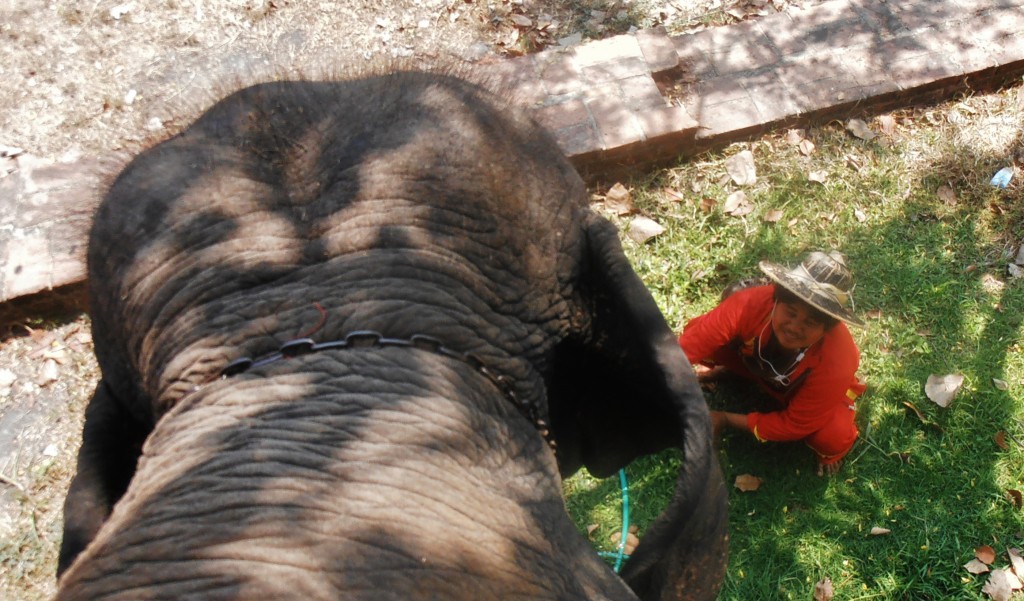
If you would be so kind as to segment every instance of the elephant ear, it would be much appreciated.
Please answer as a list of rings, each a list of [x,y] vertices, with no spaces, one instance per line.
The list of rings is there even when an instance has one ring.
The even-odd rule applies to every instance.
[[[565,476],[584,466],[597,477],[608,477],[639,456],[672,447],[682,449],[683,459],[671,503],[647,530],[621,575],[642,599],[714,599],[724,574],[727,556],[727,493],[713,449],[709,414],[694,372],[653,298],[625,257],[614,225],[588,210],[585,220],[586,243],[576,290],[579,301],[578,324],[556,350],[548,387],[552,428],[557,444],[560,469]]]
[[[585,214],[585,246],[575,286],[576,304],[572,329],[555,350],[554,361],[547,381],[551,421],[558,448],[558,461],[564,476],[584,466],[597,477],[608,477],[637,457],[699,440],[703,445],[692,449],[703,461],[710,452],[710,422],[703,396],[692,368],[652,296],[625,257],[614,225],[588,209]]]

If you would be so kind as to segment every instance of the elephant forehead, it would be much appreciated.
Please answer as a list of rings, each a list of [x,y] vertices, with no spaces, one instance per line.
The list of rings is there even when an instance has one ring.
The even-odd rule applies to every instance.
[[[188,272],[211,267],[243,271],[256,265],[269,266],[286,266],[296,264],[302,256],[303,246],[298,239],[294,222],[264,207],[260,197],[271,193],[267,187],[241,174],[220,170],[205,176],[188,186],[169,208],[164,228],[142,249],[126,274],[124,285],[125,291],[147,291],[159,289],[159,282],[168,282]],[[141,304],[150,299],[138,299]]]

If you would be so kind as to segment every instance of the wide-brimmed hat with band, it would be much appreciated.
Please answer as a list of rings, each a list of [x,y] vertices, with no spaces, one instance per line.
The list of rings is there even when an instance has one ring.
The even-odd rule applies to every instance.
[[[854,303],[851,295],[853,288],[853,278],[842,253],[834,250],[828,253],[818,251],[810,252],[798,267],[790,268],[765,261],[759,262],[759,267],[771,280],[793,293],[813,307],[848,324],[863,327],[865,323],[852,313]]]

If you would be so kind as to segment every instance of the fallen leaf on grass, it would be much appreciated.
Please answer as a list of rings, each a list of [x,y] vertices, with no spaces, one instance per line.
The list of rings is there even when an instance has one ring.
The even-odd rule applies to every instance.
[[[945,408],[949,406],[953,399],[961,388],[964,382],[964,376],[960,374],[950,374],[942,376],[932,374],[928,378],[925,386],[925,390],[927,397],[941,407]]]
[[[1012,571],[1005,569],[997,569],[992,571],[988,580],[982,589],[982,592],[988,595],[995,601],[1009,601],[1014,591],[1024,587],[1019,579]]]
[[[735,483],[736,488],[744,492],[757,491],[763,482],[762,478],[747,474],[736,476]]]
[[[767,223],[776,223],[782,219],[783,215],[783,211],[779,209],[772,209],[767,212],[763,217],[763,221]]]
[[[685,197],[682,193],[675,189],[666,187],[662,191],[664,196],[669,200],[675,202],[681,202],[685,200]]]
[[[593,534],[594,531],[599,528],[599,524],[589,524],[586,529],[588,536]]]
[[[946,206],[955,207],[957,203],[957,197],[955,191],[949,185],[942,185],[937,191],[937,196]]]
[[[990,569],[986,564],[982,562],[977,559],[973,559],[962,566],[969,572],[974,575],[985,573],[990,571]]]
[[[1009,448],[1005,440],[1005,431],[999,431],[994,435],[994,440],[998,447],[1003,450],[1007,450]]]
[[[737,217],[741,217],[750,213],[754,210],[754,206],[747,198],[746,194],[740,190],[729,195],[723,206],[723,211],[727,214]]]
[[[870,535],[875,536],[890,534],[892,530],[885,528],[876,526],[872,527],[869,533]]]
[[[793,146],[799,145],[805,138],[805,131],[801,129],[791,129],[786,132],[785,138],[785,142],[790,145]]]
[[[756,169],[752,152],[747,149],[728,159],[725,164],[728,172],[733,182],[740,186],[747,186],[756,183]]]
[[[941,427],[936,424],[925,417],[923,413],[912,403],[908,401],[904,401],[903,404],[912,411],[923,424],[931,426],[941,431]]]
[[[861,224],[867,220],[867,216],[865,212],[857,207],[854,212],[855,217]]]
[[[801,153],[806,156],[810,155],[814,152],[815,148],[814,143],[809,140],[805,139],[799,143],[799,149]]]
[[[834,593],[831,580],[827,576],[815,584],[813,596],[815,601],[830,601],[834,598]]]
[[[616,214],[620,216],[628,215],[634,211],[632,200],[631,193],[627,188],[620,183],[617,183],[611,187],[605,195],[605,206]]]
[[[1001,379],[993,378],[992,380],[993,384],[998,390],[1005,391],[1007,390],[1009,386],[1007,382]]]
[[[639,216],[635,218],[630,222],[627,233],[630,238],[639,244],[644,244],[649,240],[663,233],[666,229],[656,222],[646,217]]]
[[[706,197],[701,200],[700,206],[703,213],[711,213],[714,209],[717,204],[715,200],[711,198]]]
[[[1020,549],[1014,548],[1010,548],[1007,550],[1010,559],[1012,568],[1014,572],[1019,578],[1024,575],[1024,558],[1022,558]]]
[[[882,133],[890,137],[894,134],[896,126],[896,119],[889,115],[885,115],[878,118],[879,126]]]
[[[624,554],[631,555],[640,542],[638,537],[634,534],[627,531],[626,540],[623,549]],[[609,539],[615,546],[617,550],[622,541],[622,531],[617,531],[610,536]]]
[[[847,129],[855,136],[861,139],[868,141],[872,140],[877,136],[863,120],[857,119],[851,119],[847,124]]]
[[[975,558],[985,564],[990,565],[995,561],[996,555],[995,551],[990,545],[983,545],[975,549]]]
[[[1024,505],[1024,495],[1022,495],[1021,491],[1013,489],[1006,490],[1006,496],[1007,496],[1013,506],[1017,509],[1021,509]]]
[[[828,172],[823,170],[813,171],[809,172],[808,176],[808,180],[812,182],[819,183],[826,183],[828,176]]]

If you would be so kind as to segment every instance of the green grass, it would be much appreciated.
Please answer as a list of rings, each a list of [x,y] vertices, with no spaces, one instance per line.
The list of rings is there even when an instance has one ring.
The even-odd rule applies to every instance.
[[[838,599],[985,599],[981,591],[987,575],[973,576],[963,568],[979,545],[992,545],[999,555],[994,566],[1008,566],[1007,547],[1024,547],[1024,514],[1007,499],[1007,489],[1024,489],[1024,449],[1007,436],[1004,450],[993,439],[1002,430],[1024,443],[1024,355],[1021,351],[1024,280],[1010,278],[1006,269],[1024,238],[1023,173],[1005,191],[991,186],[989,180],[1024,144],[1019,128],[992,128],[992,123],[1021,123],[1022,90],[1010,90],[900,114],[895,135],[864,142],[836,122],[807,132],[817,149],[808,157],[786,142],[781,132],[629,181],[638,213],[662,223],[667,232],[642,246],[623,238],[628,254],[674,328],[715,305],[722,287],[734,278],[758,275],[758,259],[794,263],[810,249],[842,249],[856,277],[856,308],[869,325],[853,332],[862,352],[860,373],[870,390],[858,403],[859,440],[837,478],[816,478],[812,453],[800,444],[759,444],[746,434],[732,433],[720,440],[720,459],[727,483],[744,473],[765,479],[760,490],[744,493],[730,486],[731,555],[720,600],[811,599],[815,582],[830,577]],[[613,550],[609,537],[621,527],[619,480],[596,481],[582,473],[565,483],[569,508],[584,533],[588,524],[599,525],[590,538],[598,549]],[[642,531],[670,497],[678,454],[669,451],[628,467],[633,521]],[[725,159],[745,149],[753,151],[758,170],[758,183],[743,189],[757,208],[743,219],[723,214],[721,206],[736,186],[725,179]],[[923,385],[930,374],[964,373],[967,383],[949,408],[941,408],[926,398]],[[739,391],[726,384],[707,396],[711,406],[742,408]],[[946,204],[936,192],[945,184],[956,190],[956,204]],[[774,224],[761,219],[773,208],[785,214]],[[808,181],[810,171],[826,171],[825,184]],[[700,209],[705,197],[719,203],[710,213]],[[874,526],[891,529],[890,535],[870,536]],[[927,424],[905,406],[908,401],[922,412]],[[996,386],[993,378],[1009,383],[1005,391]]]

